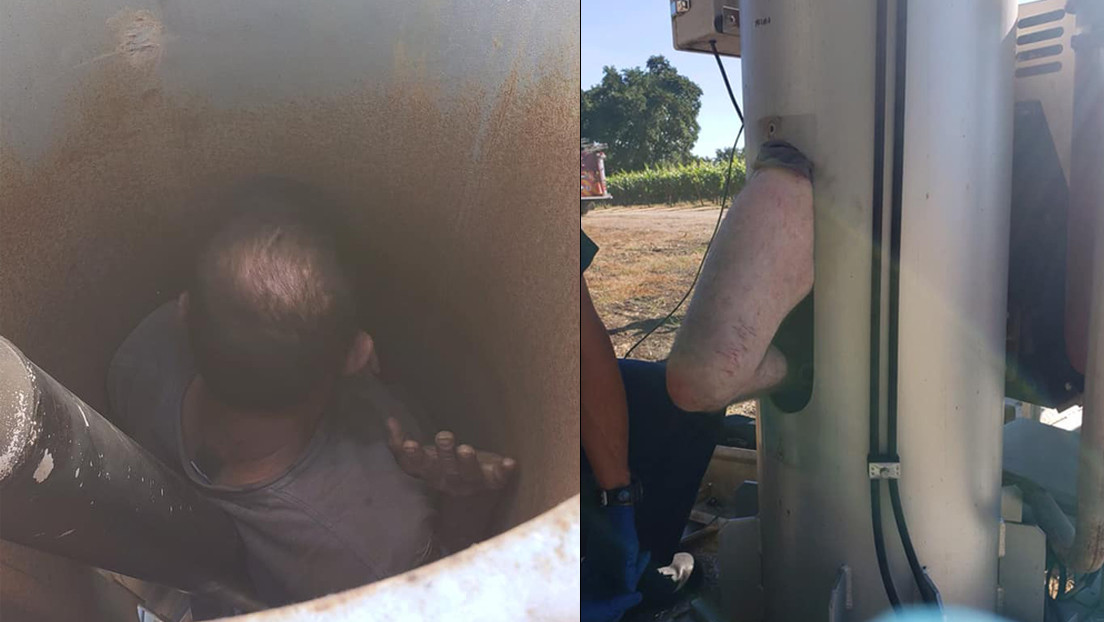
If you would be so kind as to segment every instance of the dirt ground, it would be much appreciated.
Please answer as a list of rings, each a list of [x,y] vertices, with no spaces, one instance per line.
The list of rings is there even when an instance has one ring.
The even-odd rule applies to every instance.
[[[607,326],[617,354],[621,356],[649,330],[664,318],[686,292],[692,282],[717,217],[718,208],[714,206],[693,208],[657,206],[624,208],[616,207],[595,210],[582,217],[583,230],[599,245],[599,252],[585,275],[597,310]],[[633,359],[661,360],[667,357],[675,332],[685,313],[689,298],[670,320],[633,351]]]
[[[585,274],[590,292],[598,312],[605,323],[618,356],[622,357],[649,330],[661,321],[686,293],[693,280],[718,217],[719,206],[682,206],[612,207],[594,209],[582,217],[582,228],[599,245],[599,252]],[[676,331],[684,316],[689,302],[688,298],[675,314],[632,352],[631,357],[646,360],[662,360],[667,357]],[[730,407],[729,413],[751,414],[752,403]]]

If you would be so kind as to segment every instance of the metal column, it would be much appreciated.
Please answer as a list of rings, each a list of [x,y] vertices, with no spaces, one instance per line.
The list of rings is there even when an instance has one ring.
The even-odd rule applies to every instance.
[[[920,559],[941,589],[944,602],[991,610],[995,607],[1000,480],[1000,435],[1004,372],[1004,330],[1012,124],[1012,70],[1015,3],[1010,0],[967,2],[935,0],[909,3],[903,164],[898,352],[900,486],[905,515]],[[789,140],[811,156],[817,168],[814,196],[816,212],[814,354],[815,384],[810,402],[798,412],[785,412],[765,398],[760,426],[760,517],[766,616],[767,620],[827,620],[831,588],[845,565],[851,570],[853,606],[846,619],[866,620],[889,607],[874,555],[867,461],[869,428],[872,250],[876,3],[864,0],[813,3],[799,0],[743,0],[740,4],[744,91],[750,161],[759,143],[771,137]],[[883,523],[891,570],[904,601],[917,598],[886,498]],[[885,155],[893,154],[893,38],[889,42]],[[888,245],[891,168],[885,161],[886,249]],[[883,345],[881,377],[886,380],[888,351]],[[887,308],[889,288],[882,285],[881,308]],[[890,2],[888,19],[894,24],[896,2]],[[881,343],[891,337],[883,320]]]

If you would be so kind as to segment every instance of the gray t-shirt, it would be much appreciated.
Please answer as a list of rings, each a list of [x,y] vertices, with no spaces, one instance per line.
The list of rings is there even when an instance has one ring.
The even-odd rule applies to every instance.
[[[418,429],[410,413],[377,378],[367,374],[343,382],[337,399],[302,456],[287,472],[269,481],[242,488],[210,485],[185,456],[181,432],[181,412],[184,393],[196,374],[182,324],[172,302],[154,311],[129,335],[114,357],[108,372],[109,401],[114,422],[171,468],[185,475],[233,518],[245,546],[249,571],[262,599],[273,605],[304,600],[386,578],[432,560],[438,553],[432,535],[433,508],[429,492],[421,482],[401,471],[387,447],[386,417],[395,416],[411,431]]]

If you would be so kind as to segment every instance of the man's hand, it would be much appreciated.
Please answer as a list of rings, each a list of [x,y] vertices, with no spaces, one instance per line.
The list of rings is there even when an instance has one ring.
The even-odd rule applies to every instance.
[[[511,458],[484,451],[478,451],[466,444],[457,445],[453,432],[440,431],[435,438],[435,444],[422,446],[416,441],[407,438],[400,423],[394,418],[389,418],[387,422],[389,430],[389,446],[400,467],[411,476],[424,480],[440,492],[455,496],[466,496],[490,490],[502,489],[511,479],[516,468],[516,462]]]

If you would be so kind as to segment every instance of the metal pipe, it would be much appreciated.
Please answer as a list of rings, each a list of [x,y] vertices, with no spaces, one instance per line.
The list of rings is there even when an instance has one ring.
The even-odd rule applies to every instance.
[[[906,110],[904,129],[899,285],[898,430],[902,471],[898,494],[916,552],[948,604],[992,611],[996,604],[1000,486],[1000,413],[1003,400],[1008,228],[1010,199],[1015,1],[909,2]],[[843,564],[853,569],[854,619],[873,619],[889,605],[872,540],[869,468],[871,340],[889,333],[885,317],[877,334],[871,331],[872,251],[875,88],[876,4],[868,0],[813,3],[797,0],[744,0],[740,3],[745,115],[750,159],[757,143],[771,134],[799,146],[819,168],[814,195],[816,222],[815,384],[810,401],[798,414],[785,411],[772,400],[764,400],[759,432],[762,574],[766,619],[823,620],[829,590]],[[888,572],[900,590],[915,581],[899,545],[886,533]],[[885,315],[889,298],[887,254],[879,299]],[[888,373],[888,342],[878,364]],[[897,2],[891,2],[887,19],[895,19]],[[888,90],[885,105],[893,107],[894,89]],[[887,506],[881,520],[894,520]],[[879,399],[888,402],[888,382]]]
[[[201,496],[193,487],[29,360],[7,340],[0,337],[0,535],[2,539],[137,578],[189,591],[220,595],[242,609],[257,609],[245,570],[243,548],[230,517]]]
[[[1091,296],[1085,377],[1084,411],[1080,439],[1078,478],[1078,507],[1074,540],[1068,550],[1059,552],[1073,571],[1084,573],[1097,571],[1104,563],[1104,49],[1102,45],[1104,14],[1096,3],[1077,3],[1078,20],[1083,26],[1082,31],[1071,42],[1076,55],[1074,86],[1073,138],[1070,173],[1070,191],[1071,207],[1092,215],[1094,221],[1094,260],[1092,264]]]
[[[1062,552],[1071,550],[1075,534],[1073,525],[1057,503],[1053,496],[1043,488],[1025,480],[1016,482],[1023,494],[1023,501],[1031,508],[1036,523],[1045,533],[1051,546],[1057,551]]]

